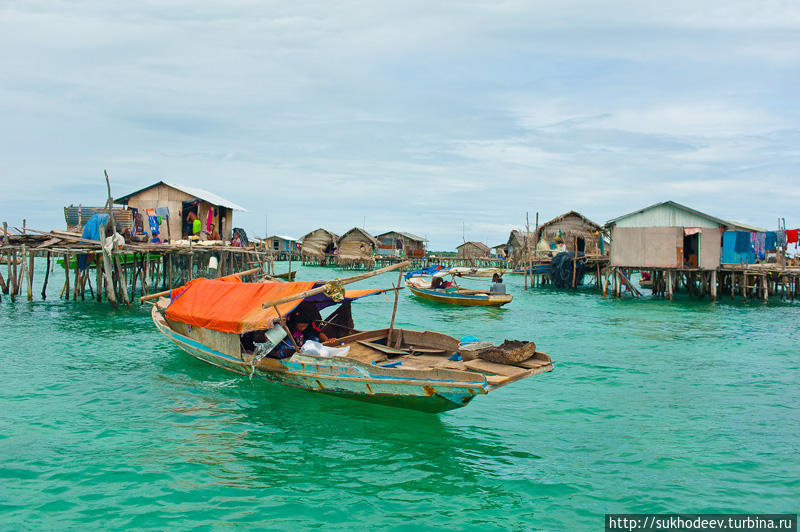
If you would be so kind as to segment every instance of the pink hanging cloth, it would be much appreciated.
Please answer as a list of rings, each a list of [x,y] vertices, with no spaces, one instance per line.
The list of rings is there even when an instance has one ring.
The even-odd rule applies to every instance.
[[[206,231],[209,232],[211,231],[211,226],[213,223],[213,207],[209,207],[208,212],[206,223]]]

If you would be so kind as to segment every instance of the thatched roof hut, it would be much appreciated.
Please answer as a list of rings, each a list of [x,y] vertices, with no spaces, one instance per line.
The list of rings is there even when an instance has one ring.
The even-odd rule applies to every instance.
[[[527,262],[529,253],[533,253],[535,246],[534,234],[512,229],[507,242],[505,251],[508,259],[513,265],[518,265]]]
[[[335,233],[329,231],[322,228],[319,228],[301,237],[301,243],[302,247],[301,252],[301,256],[306,257],[321,258],[333,252],[337,245],[338,237]]]
[[[338,247],[339,251],[338,262],[353,260],[362,261],[366,259],[373,260],[373,255],[379,244],[378,240],[361,228],[355,227],[343,234],[338,240]]]
[[[537,254],[545,253],[551,248],[550,244],[555,243],[558,238],[562,241],[568,251],[580,251],[589,254],[599,255],[605,252],[601,243],[603,230],[599,225],[576,211],[572,210],[539,226],[534,233],[534,237],[536,244]]]
[[[457,256],[460,258],[464,258],[469,259],[490,257],[491,253],[490,248],[481,242],[473,241],[469,241],[457,246]]]

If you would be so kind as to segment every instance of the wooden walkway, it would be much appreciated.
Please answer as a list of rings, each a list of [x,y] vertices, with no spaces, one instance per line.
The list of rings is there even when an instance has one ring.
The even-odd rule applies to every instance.
[[[652,283],[652,294],[670,300],[682,289],[691,296],[700,299],[707,297],[713,302],[727,296],[733,299],[740,298],[744,301],[768,301],[771,297],[793,301],[800,297],[800,266],[782,266],[772,263],[767,264],[735,265],[723,265],[715,270],[703,270],[696,268],[611,267],[604,272],[602,284],[604,297],[610,290],[614,297],[621,297],[626,291],[635,297],[640,297],[630,281],[631,275],[636,272],[650,272]]]
[[[272,263],[270,253],[253,249],[218,245],[190,245],[128,243],[116,246],[109,251],[102,248],[99,241],[87,240],[74,233],[63,231],[44,232],[27,229],[10,234],[5,223],[0,248],[0,277],[0,291],[14,300],[24,291],[28,301],[32,301],[34,293],[34,261],[37,256],[46,260],[46,267],[40,295],[44,300],[51,271],[57,267],[65,269],[65,280],[60,297],[85,300],[87,296],[100,302],[104,298],[113,306],[120,304],[130,305],[137,294],[144,295],[181,286],[195,277],[215,278],[258,267],[266,274],[271,271]],[[77,257],[84,255],[88,264],[82,271],[79,267]],[[91,269],[95,270],[93,284]]]

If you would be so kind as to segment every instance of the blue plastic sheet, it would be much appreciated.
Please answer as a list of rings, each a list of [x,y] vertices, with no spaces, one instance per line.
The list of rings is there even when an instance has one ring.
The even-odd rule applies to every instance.
[[[108,221],[110,215],[103,213],[94,213],[89,219],[84,226],[82,234],[82,238],[86,239],[100,241],[100,233],[99,229],[101,225],[105,225]],[[80,254],[77,259],[79,269],[82,271],[86,269],[88,265],[87,254]]]

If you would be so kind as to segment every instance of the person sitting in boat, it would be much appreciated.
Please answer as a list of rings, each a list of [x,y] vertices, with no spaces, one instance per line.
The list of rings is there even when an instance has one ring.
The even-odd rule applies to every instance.
[[[492,279],[492,284],[490,288],[490,294],[499,294],[506,295],[506,287],[499,273],[494,273]]]
[[[439,276],[433,276],[431,283],[431,289],[446,289],[452,287],[452,282],[445,281],[443,277]]]
[[[286,337],[275,352],[276,358],[286,358],[290,356],[294,353],[294,345],[301,347],[306,341],[310,340],[323,343],[334,339],[328,337],[322,330],[318,312],[315,307],[310,308],[308,303],[301,303],[301,305],[290,314],[287,325],[293,339]]]

